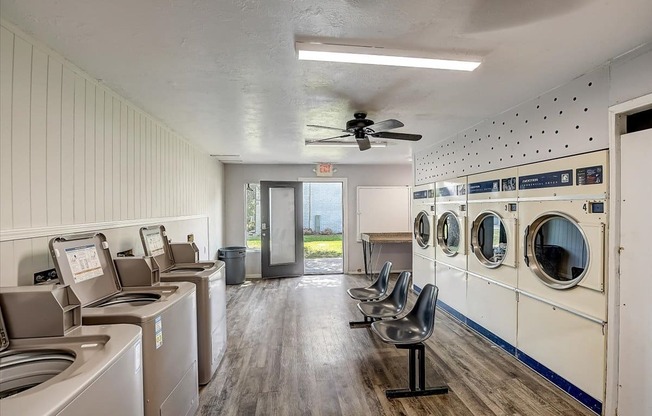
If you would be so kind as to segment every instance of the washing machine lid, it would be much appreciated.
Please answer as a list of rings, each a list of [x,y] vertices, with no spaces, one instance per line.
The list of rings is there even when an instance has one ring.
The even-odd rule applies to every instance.
[[[106,238],[101,232],[92,234],[81,234],[56,237],[50,241],[50,250],[59,277],[65,285],[69,285],[79,299],[83,307],[120,292],[122,289]]]
[[[3,351],[8,348],[9,344],[9,340],[8,333],[5,326],[2,314],[2,310],[0,308],[0,352]]]
[[[143,227],[140,228],[140,234],[145,255],[153,257],[161,272],[164,272],[174,266],[171,247],[168,240],[166,231],[164,225],[153,225],[155,226]]]

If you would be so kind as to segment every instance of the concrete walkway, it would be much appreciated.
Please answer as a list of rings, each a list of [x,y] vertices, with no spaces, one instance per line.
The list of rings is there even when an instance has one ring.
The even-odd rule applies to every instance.
[[[343,273],[343,258],[319,258],[317,259],[304,259],[304,274],[308,275],[321,274],[339,274]]]

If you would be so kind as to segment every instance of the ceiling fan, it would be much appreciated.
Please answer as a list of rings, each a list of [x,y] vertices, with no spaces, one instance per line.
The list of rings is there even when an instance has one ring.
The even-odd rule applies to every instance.
[[[402,122],[394,119],[390,119],[375,123],[375,122],[366,118],[367,114],[362,112],[355,112],[353,120],[349,120],[346,124],[346,129],[337,128],[317,125],[307,125],[310,127],[340,131],[347,134],[321,139],[307,141],[306,143],[315,143],[354,136],[355,139],[361,151],[371,148],[370,137],[377,138],[398,140],[417,141],[421,139],[422,135],[413,134],[388,132],[387,131],[405,126]]]

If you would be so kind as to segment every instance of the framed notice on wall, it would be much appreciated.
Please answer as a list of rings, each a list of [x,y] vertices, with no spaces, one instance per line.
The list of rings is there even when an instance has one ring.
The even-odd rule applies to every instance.
[[[411,232],[411,211],[410,213],[411,194],[409,186],[357,186],[357,241],[361,241],[359,236],[363,233]]]

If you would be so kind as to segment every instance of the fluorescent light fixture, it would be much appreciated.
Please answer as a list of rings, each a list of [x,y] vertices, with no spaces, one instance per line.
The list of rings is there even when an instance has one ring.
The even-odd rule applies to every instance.
[[[347,148],[357,148],[360,146],[355,142],[330,141],[318,142],[309,142],[305,142],[305,146],[314,147],[327,147],[334,148],[338,147]],[[387,147],[387,142],[371,141],[370,143],[372,148],[382,148]]]
[[[298,60],[305,60],[350,63],[423,68],[468,71],[474,71],[481,63],[479,59],[455,59],[449,56],[434,56],[421,52],[393,50],[375,47],[367,47],[314,43],[295,42]]]

